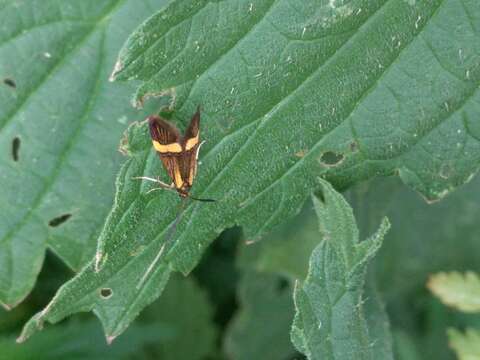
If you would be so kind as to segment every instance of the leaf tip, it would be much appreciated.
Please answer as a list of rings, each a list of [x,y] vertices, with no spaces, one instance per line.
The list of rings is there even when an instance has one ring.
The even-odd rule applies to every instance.
[[[111,335],[106,335],[106,341],[108,345],[111,345],[113,341],[114,341],[117,336]]]
[[[25,324],[20,335],[16,338],[16,343],[20,344],[25,342],[28,338],[37,331],[43,329],[43,321],[44,311],[38,313]]]
[[[0,301],[0,305],[7,311],[10,311],[12,308],[13,307],[5,303],[1,302]]]
[[[116,62],[113,70],[109,78],[110,83],[115,81],[118,74],[119,73],[123,70],[124,66],[122,62],[120,60],[116,60],[118,61]]]

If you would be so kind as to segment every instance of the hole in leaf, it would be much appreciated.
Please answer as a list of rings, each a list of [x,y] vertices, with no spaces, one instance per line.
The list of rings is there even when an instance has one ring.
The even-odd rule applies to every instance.
[[[111,297],[113,293],[112,289],[110,288],[103,288],[101,289],[100,290],[100,294],[103,299],[107,299]]]
[[[5,78],[3,81],[5,85],[6,85],[14,89],[16,89],[16,83],[13,79],[9,78]]]
[[[49,221],[49,226],[54,227],[56,227],[62,224],[68,220],[72,215],[72,214],[67,213],[54,218],[53,219]]]
[[[278,293],[282,293],[289,285],[289,282],[287,280],[282,278],[278,280],[276,285],[276,289]]]
[[[320,160],[321,163],[327,166],[338,166],[344,159],[344,155],[340,153],[338,153],[331,151],[327,151],[321,155]]]
[[[19,159],[19,152],[20,144],[21,142],[19,137],[15,137],[12,142],[12,156],[14,161],[17,162]]]

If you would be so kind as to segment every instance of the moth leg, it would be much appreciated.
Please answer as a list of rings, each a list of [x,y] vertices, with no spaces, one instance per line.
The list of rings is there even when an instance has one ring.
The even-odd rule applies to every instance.
[[[153,188],[146,192],[146,194],[148,194],[156,190],[166,190],[175,191],[175,187],[173,183],[170,185],[167,184],[158,179],[156,179],[148,177],[135,177],[132,179],[141,180],[145,180],[154,182],[159,184],[161,186],[154,188]]]
[[[143,177],[134,177],[131,179],[140,180],[145,180],[157,183],[163,188],[168,189],[174,189],[174,187],[173,183],[170,185],[167,184],[158,179],[147,177],[141,176]]]

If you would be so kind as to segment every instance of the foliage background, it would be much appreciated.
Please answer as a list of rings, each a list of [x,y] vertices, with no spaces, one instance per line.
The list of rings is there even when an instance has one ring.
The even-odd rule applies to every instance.
[[[440,271],[479,271],[479,180],[473,177],[479,161],[480,6],[473,0],[413,1],[222,1],[26,1],[0,0],[0,302],[11,311],[0,310],[1,356],[6,359],[53,358],[291,359],[302,357],[291,344],[290,329],[295,314],[292,293],[296,280],[305,280],[312,251],[323,239],[308,194],[321,189],[316,180],[320,174],[341,190],[353,208],[362,241],[375,232],[383,215],[393,224],[366,275],[365,307],[373,306],[367,299],[383,299],[388,313],[393,351],[397,359],[451,359],[455,355],[448,349],[447,328],[480,327],[478,315],[463,315],[445,307],[425,289],[429,274]],[[176,197],[172,194],[145,195],[149,185],[130,180],[133,175],[162,173],[143,126],[130,126],[120,145],[128,160],[116,151],[127,125],[167,105],[175,104],[172,119],[182,127],[198,102],[204,107],[202,135],[207,139],[195,191],[221,199],[214,207],[198,209],[196,203],[187,209],[186,216],[175,237],[179,245],[168,255],[169,266],[160,266],[141,292],[133,286],[156,253],[161,234],[176,213]],[[77,314],[54,326],[49,326],[20,346],[13,342],[30,317],[24,336],[35,332],[41,316],[53,323],[72,313],[93,309],[102,322],[108,341],[128,330],[107,347],[99,322],[90,314]],[[37,313],[49,303],[61,285],[76,274],[44,313]],[[138,105],[152,95],[163,96],[146,102],[140,111],[130,105]],[[103,299],[101,289],[113,289],[112,299]],[[442,201],[428,204],[405,183],[428,199]],[[186,278],[172,270],[190,271],[194,271]],[[107,82],[114,68],[113,78],[128,82]],[[116,195],[114,204],[114,180],[118,172]],[[244,243],[263,237],[261,241],[248,246]]]

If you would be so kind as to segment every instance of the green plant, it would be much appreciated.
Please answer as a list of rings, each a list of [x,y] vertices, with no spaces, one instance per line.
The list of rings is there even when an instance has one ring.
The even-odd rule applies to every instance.
[[[297,356],[296,349],[311,359],[449,358],[443,325],[466,320],[435,304],[423,287],[429,273],[442,270],[478,270],[478,179],[472,180],[480,164],[479,86],[480,82],[480,7],[476,0],[263,0],[197,0],[83,0],[0,0],[0,299],[2,306],[12,311],[0,323],[0,330],[6,344],[26,321],[18,341],[23,342],[48,323],[56,323],[72,314],[91,311],[99,318],[109,344],[132,325],[131,348],[146,358],[167,357],[190,357],[279,359]],[[216,203],[189,202],[171,239],[173,247],[157,265],[154,260],[178,214],[179,195],[169,191],[149,192],[153,185],[132,178],[140,176],[167,178],[152,147],[144,117],[168,109],[173,122],[183,129],[198,105],[202,106],[201,137],[207,141],[200,153],[199,171],[191,194],[216,199]],[[90,335],[91,320],[80,318],[50,329],[52,336],[36,335],[27,356],[50,343],[65,344],[64,332],[78,333],[78,339]],[[82,349],[78,340],[63,357],[91,350],[91,356],[107,356],[102,346]],[[169,311],[158,317],[141,315],[146,306],[158,307],[170,298]],[[47,248],[56,255],[48,260],[36,288],[25,302],[40,273]],[[159,337],[144,336],[152,328],[158,327]],[[144,282],[139,281],[153,263],[153,270]],[[420,192],[428,204],[407,188]],[[386,301],[390,324],[382,307]],[[261,319],[271,324],[258,329]],[[293,347],[288,334],[292,322]],[[334,189],[345,191],[346,201]],[[190,274],[186,281],[176,273]],[[39,351],[46,358],[56,355]]]
[[[457,272],[451,272],[449,273],[438,273],[432,276],[428,282],[428,286],[431,292],[435,294],[443,303],[464,312],[472,313],[476,313],[480,312],[480,279],[476,273],[468,272],[464,275]],[[463,333],[453,328],[449,328],[448,335],[450,345],[454,350],[460,360],[468,360],[480,357],[480,333],[477,329],[469,328]]]

